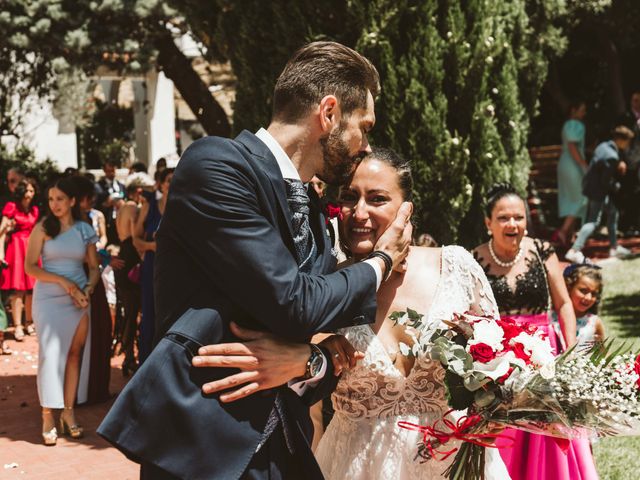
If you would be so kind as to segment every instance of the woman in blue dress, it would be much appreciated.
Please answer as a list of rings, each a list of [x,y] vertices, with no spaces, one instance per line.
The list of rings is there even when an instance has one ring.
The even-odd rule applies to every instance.
[[[45,445],[55,445],[58,433],[68,434],[73,438],[80,438],[83,432],[75,418],[74,403],[84,403],[87,395],[90,347],[87,340],[90,331],[89,314],[89,299],[99,279],[98,260],[95,245],[98,239],[92,226],[80,220],[80,213],[72,178],[60,178],[48,191],[49,214],[35,226],[29,239],[25,263],[26,273],[36,279],[33,297],[33,316],[38,330],[39,358],[37,384],[43,422],[42,434]],[[52,409],[62,409],[59,421],[60,432],[56,428]],[[85,261],[88,265],[88,277],[84,268]],[[37,265],[41,256],[42,266]]]
[[[564,124],[562,130],[562,152],[559,160],[557,172],[558,192],[558,217],[564,219],[561,227],[557,232],[557,239],[564,245],[570,244],[575,230],[578,218],[583,218],[586,213],[587,200],[582,193],[582,181],[588,165],[584,152],[585,138],[585,127],[583,120],[586,115],[586,105],[582,100],[571,105],[569,118]]]
[[[153,191],[148,195],[144,194],[144,200],[135,227],[134,245],[140,251],[144,252],[140,275],[140,283],[142,300],[141,304],[142,316],[140,324],[139,349],[138,356],[141,365],[147,357],[152,349],[155,332],[155,318],[153,284],[153,268],[156,248],[155,235],[164,211],[170,184],[173,174],[173,169],[164,169],[159,174],[158,179],[160,196],[159,200]]]

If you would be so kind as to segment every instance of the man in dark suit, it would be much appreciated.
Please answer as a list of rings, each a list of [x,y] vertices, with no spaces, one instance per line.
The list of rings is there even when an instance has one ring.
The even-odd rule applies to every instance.
[[[374,124],[374,97],[379,89],[378,73],[369,61],[351,49],[333,42],[313,42],[295,53],[276,82],[272,123],[255,135],[244,130],[235,140],[209,137],[197,141],[186,150],[174,174],[165,211],[157,236],[155,280],[157,331],[165,336],[122,393],[98,431],[134,460],[142,463],[141,478],[156,479],[319,479],[323,477],[309,447],[312,431],[307,406],[335,385],[332,363],[322,348],[305,342],[315,333],[375,321],[375,290],[394,267],[398,268],[407,253],[411,235],[410,204],[405,204],[393,225],[382,235],[369,259],[334,273],[335,262],[316,192],[302,186],[315,175],[330,184],[340,184],[350,176],[361,157],[370,150],[366,136]],[[231,323],[279,336],[282,361],[261,378],[227,369],[189,368],[194,355],[206,353],[206,345],[234,341],[239,330],[229,328]],[[259,393],[231,403],[223,393],[208,393],[211,381],[223,381]],[[291,376],[290,366],[307,365],[292,386],[283,385]]]
[[[103,164],[103,169],[104,175],[96,184],[96,208],[102,212],[105,216],[108,244],[113,245],[118,245],[119,241],[116,229],[116,216],[118,203],[122,202],[125,197],[125,187],[121,182],[116,179],[116,170],[118,166],[118,162],[107,159]]]

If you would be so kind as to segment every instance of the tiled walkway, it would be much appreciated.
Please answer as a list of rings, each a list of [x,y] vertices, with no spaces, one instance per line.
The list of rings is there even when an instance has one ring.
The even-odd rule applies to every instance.
[[[77,417],[85,430],[85,437],[77,441],[61,437],[56,446],[47,447],[42,444],[40,414],[36,388],[37,340],[32,335],[19,344],[9,339],[10,346],[15,352],[10,356],[0,356],[0,479],[59,480],[122,480],[137,479],[139,468],[97,435],[95,431],[112,402],[77,408]],[[118,360],[113,360],[110,392],[116,395],[122,388],[124,384]]]

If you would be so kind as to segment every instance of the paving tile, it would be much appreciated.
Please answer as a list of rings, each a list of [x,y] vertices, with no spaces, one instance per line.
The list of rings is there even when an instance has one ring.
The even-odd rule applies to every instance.
[[[26,479],[31,480],[136,480],[139,476],[139,466],[129,461],[94,432],[113,402],[78,407],[76,414],[86,433],[85,438],[78,441],[62,437],[58,439],[58,444],[53,447],[44,447],[40,434],[40,411],[36,387],[36,369],[32,367],[37,364],[37,339],[30,335],[23,343],[8,342],[15,353],[10,356],[0,356],[0,480]],[[110,392],[114,395],[121,391],[125,384],[120,368],[122,357],[112,360]],[[4,469],[4,464],[17,463],[18,468]]]

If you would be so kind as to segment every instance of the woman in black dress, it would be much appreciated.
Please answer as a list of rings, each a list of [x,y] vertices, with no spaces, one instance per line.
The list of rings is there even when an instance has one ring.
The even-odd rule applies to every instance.
[[[527,213],[525,203],[512,186],[503,183],[493,187],[488,193],[485,223],[491,239],[473,250],[474,256],[483,269],[490,283],[500,311],[501,319],[510,318],[520,324],[530,324],[545,332],[556,353],[560,351],[560,342],[551,326],[549,314],[553,308],[558,316],[565,345],[571,346],[576,343],[576,324],[575,315],[563,277],[561,265],[550,243],[527,237]],[[516,439],[514,443],[498,440],[501,455],[513,480],[530,480],[554,478],[564,480],[591,480],[597,477],[588,439],[577,439],[569,442],[517,430],[508,430],[506,434]]]

